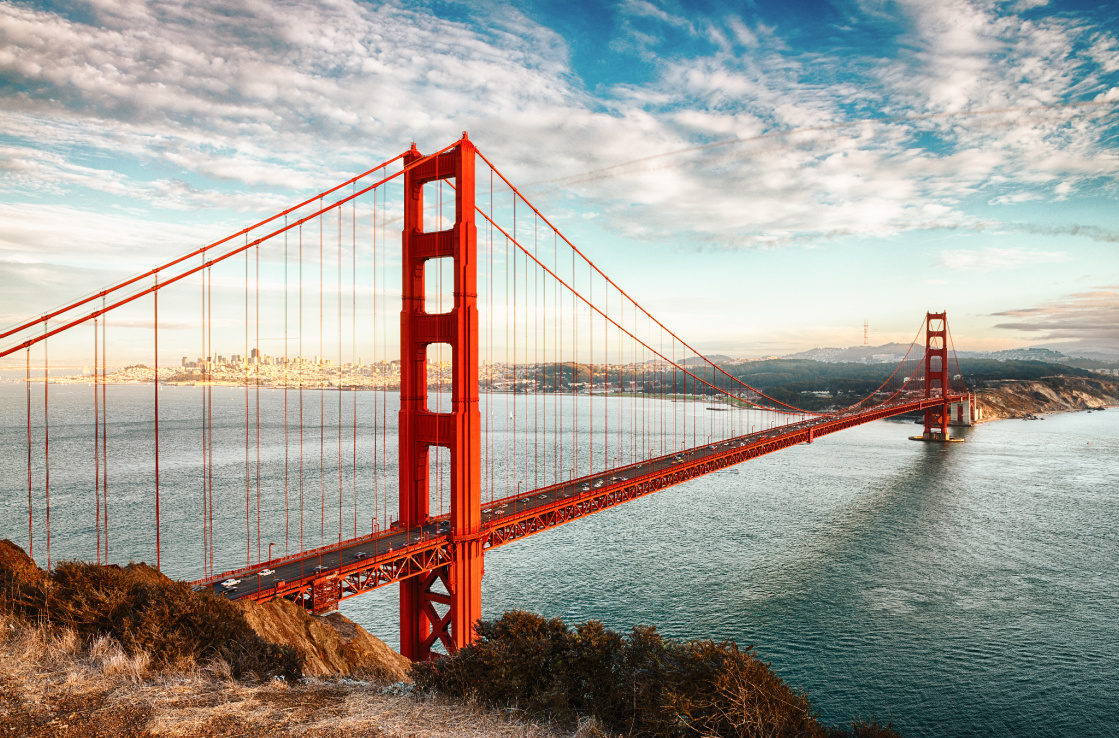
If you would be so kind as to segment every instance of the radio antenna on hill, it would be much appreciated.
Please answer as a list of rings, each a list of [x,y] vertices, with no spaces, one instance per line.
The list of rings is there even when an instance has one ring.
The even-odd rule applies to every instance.
[[[869,325],[867,320],[864,320],[864,345],[868,345],[868,327]]]

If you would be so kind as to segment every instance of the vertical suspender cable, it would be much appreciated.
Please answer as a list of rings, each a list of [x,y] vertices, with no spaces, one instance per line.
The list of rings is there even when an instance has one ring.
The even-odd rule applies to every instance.
[[[513,362],[510,367],[512,371],[512,421],[512,454],[511,465],[513,470],[512,487],[508,492],[515,493],[520,490],[517,481],[517,438],[516,433],[517,411],[517,339],[516,316],[517,283],[516,264],[516,252],[510,244],[510,252],[512,260],[512,313],[513,319],[512,332],[513,336],[512,347]],[[516,230],[516,205],[517,195],[513,192],[513,239],[514,243],[517,237]]]
[[[49,384],[49,365],[48,342],[45,336],[43,341],[44,355],[44,448],[44,479],[45,501],[46,537],[47,563],[47,569],[51,569],[51,537],[50,514],[50,494],[49,415],[48,406],[49,394],[48,390]],[[48,322],[44,320],[44,333],[47,333]]]
[[[101,413],[102,431],[101,435],[102,449],[103,491],[102,514],[104,563],[109,563],[109,512],[108,508],[109,490],[109,478],[108,445],[107,441],[108,433],[107,376],[107,327],[108,321],[107,314],[102,318],[101,337],[101,357],[102,361],[101,382]],[[106,301],[103,296],[102,301],[102,309],[104,312]]]
[[[382,477],[385,481],[385,487],[383,507],[386,527],[388,523],[388,515],[389,486],[388,479],[387,424],[387,404],[388,394],[387,381],[382,381],[382,399],[381,403],[382,413],[381,435],[382,445],[381,461],[382,465]],[[382,207],[381,220],[382,233],[381,237],[382,279],[382,321],[386,319],[388,312],[387,279],[387,255],[385,231],[386,226],[387,204],[384,194],[382,194],[381,203]],[[387,363],[388,325],[385,321],[382,330],[382,355]]]
[[[215,570],[215,524],[216,520],[214,511],[213,476],[214,459],[213,452],[213,391],[210,359],[213,353],[212,346],[212,285],[213,279],[212,266],[206,268],[205,286],[206,290],[203,368],[204,385],[206,389],[205,396],[206,435],[207,473],[207,505],[209,525],[208,532],[208,558],[211,575]]]
[[[541,427],[539,423],[539,405],[540,389],[538,380],[539,376],[539,347],[541,339],[539,328],[539,304],[538,300],[539,286],[539,270],[533,268],[533,307],[534,311],[533,322],[533,348],[534,370],[533,378],[534,454],[534,473],[533,484],[534,488],[540,487],[539,472],[539,440],[541,432]],[[534,212],[534,241],[533,246],[534,254],[538,257],[538,218]],[[542,430],[546,435],[546,427]]]
[[[320,495],[320,546],[325,544],[325,478],[324,474],[325,452],[325,384],[323,380],[323,368],[325,361],[323,319],[324,309],[324,272],[323,257],[324,233],[323,216],[319,215],[317,219],[319,224],[319,278],[318,283],[319,291],[319,352],[317,359],[316,373],[318,377],[320,408],[320,426],[319,430],[320,442],[319,467]],[[320,198],[320,211],[322,202]]]
[[[343,214],[342,206],[337,207],[338,217],[338,246],[337,291],[338,347],[338,363],[336,375],[338,379],[337,422],[338,482],[339,486],[338,521],[338,542],[342,541],[343,512],[342,437],[342,361],[343,357],[342,350],[343,321],[342,316],[342,223]]]
[[[356,199],[351,201],[352,234],[351,257],[351,373],[355,372],[357,368],[356,339],[356,253],[357,249],[356,240]],[[352,455],[352,487],[353,509],[353,537],[357,538],[357,443],[356,439],[357,429],[357,387],[356,377],[351,376],[351,383],[352,437],[353,448]],[[352,191],[356,192],[356,184],[352,186]]]
[[[505,293],[503,300],[505,311],[505,332],[504,351],[505,356],[504,369],[507,374],[510,370],[511,366],[509,362],[510,336],[510,304],[511,254],[509,240],[506,236],[505,241],[506,246],[504,262],[506,279]],[[513,413],[510,413],[507,420],[505,415],[508,405],[504,405],[502,418],[505,431],[503,435],[505,443],[504,463],[505,471],[505,497],[510,493],[510,480],[511,459],[509,451],[510,443],[510,421]],[[514,378],[514,391],[515,389],[515,376]]]
[[[208,501],[210,525],[209,532],[209,551],[211,572],[215,571],[216,556],[215,552],[216,544],[215,539],[216,519],[214,499],[214,453],[213,376],[211,359],[214,355],[212,333],[213,326],[212,309],[213,302],[212,295],[213,274],[212,267],[208,267],[207,290],[206,340],[205,367],[205,377],[208,388],[206,412],[209,431],[207,440],[208,444]]]
[[[33,510],[32,497],[33,493],[32,484],[32,449],[31,424],[31,388],[30,365],[30,346],[26,355],[26,376],[25,380],[27,395],[26,415],[27,427],[27,472],[28,494],[28,556],[33,558]]]
[[[94,403],[94,437],[93,454],[95,465],[95,482],[94,486],[95,500],[95,532],[97,563],[101,565],[100,480],[100,456],[99,449],[100,445],[99,404],[98,392],[99,388],[98,341],[99,319],[94,319],[93,361],[94,379],[93,385],[94,389],[93,395]]]
[[[203,558],[203,577],[209,577],[207,537],[208,524],[207,491],[207,465],[206,442],[207,438],[206,415],[206,385],[202,384],[202,391],[201,438],[202,454],[202,536]],[[200,318],[202,342],[202,351],[205,352],[205,335],[206,283],[207,270],[202,270],[201,275],[201,291]],[[203,256],[203,264],[206,257]]]
[[[298,313],[298,351],[296,371],[297,375],[297,388],[299,400],[299,492],[300,512],[299,521],[300,543],[300,551],[304,551],[304,417],[303,376],[306,363],[303,354],[303,288],[302,231],[302,224],[299,224],[299,236],[298,256],[299,260],[298,277],[299,306]]]
[[[261,472],[260,405],[260,389],[261,369],[263,365],[263,357],[260,350],[260,285],[259,262],[259,244],[254,247],[254,265],[255,269],[254,286],[254,298],[255,302],[254,311],[255,327],[254,346],[257,356],[254,377],[255,382],[254,397],[256,457],[255,472],[257,518],[256,534],[257,542],[257,562],[261,562]]]
[[[242,359],[244,370],[244,389],[245,411],[244,417],[245,439],[245,511],[246,533],[246,565],[251,565],[251,525],[250,521],[251,499],[250,470],[249,400],[249,382],[250,360],[248,323],[249,305],[249,255],[246,249],[244,255],[244,355]],[[246,232],[245,237],[246,245],[248,241]]]
[[[154,463],[155,481],[155,503],[156,549],[157,571],[161,571],[161,541],[160,518],[160,459],[159,436],[159,380],[158,339],[159,335],[158,322],[158,274],[154,278],[156,288],[153,293],[154,335],[153,358],[154,409],[155,453]]]
[[[283,398],[284,406],[283,415],[284,437],[284,499],[285,521],[285,533],[284,556],[289,555],[290,529],[289,478],[289,422],[288,418],[289,370],[290,361],[289,352],[289,317],[288,294],[289,290],[288,277],[288,240],[287,217],[285,214],[284,247],[284,341]]]
[[[553,483],[558,484],[563,480],[563,466],[560,449],[563,438],[563,424],[562,401],[563,395],[560,385],[564,353],[564,327],[562,311],[562,287],[555,276],[551,276],[553,290],[551,307],[553,328],[552,335],[552,375],[553,379],[552,394],[553,459]],[[552,267],[555,273],[559,274],[558,251],[558,237],[553,228],[553,252]]]
[[[443,453],[439,445],[441,425],[437,423],[435,429],[437,454],[435,467],[438,484],[438,514],[442,514],[444,506],[443,471]],[[442,415],[443,387],[443,356],[444,344],[439,342],[437,352],[438,360],[438,380],[436,390],[436,412]],[[437,178],[437,223],[436,230],[443,231],[443,202],[444,180]],[[443,296],[444,285],[443,280],[443,264],[441,260],[437,276],[437,305],[436,310],[440,313],[444,313]],[[439,174],[440,159],[436,157],[436,174]]]
[[[488,495],[483,494],[483,498],[493,502],[493,463],[489,422],[493,412],[491,389],[493,373],[492,361],[493,353],[493,303],[492,224],[488,219],[486,225],[487,263],[487,277],[488,293],[486,297],[486,326],[487,324],[485,362],[488,370],[482,384],[485,400],[482,404],[484,411],[483,425],[485,442],[484,451],[485,457],[483,467],[485,471],[484,479],[488,487]],[[489,215],[493,218],[493,173],[491,168],[489,179]]]
[[[378,312],[377,307],[377,190],[373,190],[373,348],[374,370],[373,404],[373,526],[375,530],[380,528],[380,472],[378,468],[380,461],[380,448],[376,441],[383,432],[379,426],[380,418],[377,412],[377,404],[380,386],[380,364],[377,360],[377,329],[378,325],[377,316]]]
[[[493,327],[494,315],[493,244],[493,226],[491,221],[487,219],[488,279],[489,284],[488,305],[488,319],[489,329],[487,337],[488,348],[487,355],[490,369],[486,380],[486,432],[487,464],[489,471],[489,499],[492,504],[494,497],[494,464],[492,444],[492,439],[489,429],[489,420],[493,415],[492,387],[493,383],[494,333]],[[491,167],[489,189],[490,215],[493,216],[493,171]]]

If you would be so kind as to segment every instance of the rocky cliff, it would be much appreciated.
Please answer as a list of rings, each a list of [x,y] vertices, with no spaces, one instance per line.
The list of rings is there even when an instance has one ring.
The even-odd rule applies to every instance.
[[[1045,413],[1095,409],[1119,405],[1119,381],[1103,378],[1098,379],[1077,377],[1053,376],[1034,381],[1024,380],[1004,380],[990,383],[975,393],[985,421],[1009,418],[1019,418]]]

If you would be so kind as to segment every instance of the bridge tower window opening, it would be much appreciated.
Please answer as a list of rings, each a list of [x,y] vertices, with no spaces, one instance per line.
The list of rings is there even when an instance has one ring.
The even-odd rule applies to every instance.
[[[424,264],[424,311],[428,314],[449,314],[454,305],[454,260],[450,257],[429,258]]]
[[[451,481],[451,451],[449,447],[435,444],[428,447],[428,507],[427,520],[449,515],[450,511],[449,493]]]
[[[456,195],[457,183],[450,182],[446,176],[442,176],[438,179],[424,183],[421,196],[424,203],[421,228],[424,233],[433,233],[446,230],[455,223],[456,217],[457,199]],[[439,175],[446,175],[446,171],[440,171]],[[449,179],[453,180],[453,174]]]
[[[425,367],[428,411],[435,413],[449,412],[451,408],[450,392],[452,388],[454,367],[452,359],[453,353],[450,344],[442,342],[427,345]]]

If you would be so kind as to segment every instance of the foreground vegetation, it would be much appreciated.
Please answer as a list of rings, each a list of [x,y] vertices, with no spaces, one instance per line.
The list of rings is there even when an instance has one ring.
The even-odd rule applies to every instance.
[[[0,555],[0,596],[5,612],[15,619],[71,633],[79,645],[88,649],[101,639],[111,639],[127,657],[147,658],[154,669],[181,671],[222,661],[236,678],[250,677],[264,679],[276,676],[290,680],[301,678],[302,660],[292,647],[265,642],[249,626],[237,605],[209,592],[193,592],[186,583],[174,582],[143,564],[133,564],[124,568],[73,561],[59,563],[50,573],[39,570],[17,546],[3,540]]]
[[[593,620],[570,628],[557,618],[549,620],[527,612],[511,611],[496,621],[479,623],[479,641],[451,656],[412,668],[416,686],[459,699],[473,699],[491,706],[522,709],[538,717],[571,723],[590,716],[607,735],[644,736],[778,736],[886,738],[898,733],[873,721],[855,721],[850,728],[825,727],[818,720],[806,694],[790,688],[749,648],[741,649],[733,642],[694,641],[678,642],[662,638],[654,628],[636,628],[626,638]]]
[[[131,736],[307,736],[338,738],[353,735],[419,738],[561,738],[572,734],[567,728],[521,721],[518,717],[413,692],[408,684],[387,685],[374,679],[300,677],[301,658],[289,645],[272,644],[253,633],[237,605],[169,580],[141,563],[120,568],[65,561],[50,573],[40,570],[16,544],[0,540],[0,735],[27,738],[75,738]]]
[[[806,694],[791,689],[751,651],[727,642],[665,640],[653,628],[636,628],[625,638],[592,621],[573,628],[524,612],[509,612],[496,622],[479,624],[480,642],[438,662],[412,666],[414,684],[387,686],[374,680],[303,677],[304,655],[290,644],[270,643],[253,630],[240,607],[209,592],[195,592],[140,563],[122,567],[63,561],[50,573],[39,569],[17,545],[0,542],[0,736],[165,735],[450,735],[601,738],[608,736],[799,736],[823,738],[897,736],[888,726],[855,721],[849,729],[820,725]]]

